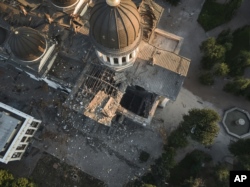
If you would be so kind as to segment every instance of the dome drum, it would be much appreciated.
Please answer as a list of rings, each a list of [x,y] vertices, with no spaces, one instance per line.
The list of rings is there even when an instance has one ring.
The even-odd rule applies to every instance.
[[[134,62],[136,59],[137,54],[139,50],[138,46],[136,49],[126,55],[118,56],[113,56],[104,54],[96,50],[96,53],[99,59],[103,64],[118,70],[119,69],[127,67],[132,66]]]

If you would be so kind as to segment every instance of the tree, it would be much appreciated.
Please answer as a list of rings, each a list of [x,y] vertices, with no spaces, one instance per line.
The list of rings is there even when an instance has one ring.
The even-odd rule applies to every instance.
[[[224,91],[232,93],[236,95],[238,95],[247,96],[249,93],[250,83],[250,79],[246,79],[241,77],[237,77],[239,78],[236,78],[232,81],[226,84],[223,89]]]
[[[248,51],[243,50],[230,62],[229,66],[230,65],[231,70],[232,70],[230,74],[233,76],[238,76],[243,75],[244,71],[244,69],[248,66],[250,66],[250,52]]]
[[[185,180],[182,186],[183,187],[205,187],[205,185],[203,179],[199,178],[194,178],[191,176],[190,178]]]
[[[185,131],[185,133],[189,134],[193,140],[195,140],[202,144],[206,146],[213,144],[215,136],[218,134],[219,130],[217,123],[220,119],[219,115],[213,110],[209,109],[191,109],[188,113],[188,114],[183,116],[183,121],[181,122],[181,126]]]
[[[229,185],[229,169],[225,166],[227,165],[219,164],[214,168],[215,172],[215,178],[217,182],[218,185],[222,187],[228,187]]]
[[[5,170],[0,170],[0,187],[6,187],[10,186],[11,183],[14,179],[13,175],[7,171]]]
[[[250,139],[239,139],[238,141],[230,144],[229,147],[229,151],[235,156],[250,155],[250,150],[248,149],[250,146]]]
[[[216,40],[218,44],[223,45],[226,49],[227,51],[231,50],[233,41],[233,35],[230,29],[225,29],[227,30],[223,30],[218,36]]]
[[[162,159],[163,163],[167,169],[172,169],[176,164],[174,158],[176,155],[175,149],[172,147],[168,146],[164,148],[164,153],[162,155]]]
[[[177,128],[179,129],[174,130],[170,135],[168,138],[168,145],[175,148],[183,148],[187,146],[188,145],[188,141],[186,135],[182,129],[181,128]]]
[[[199,178],[200,173],[204,170],[204,164],[211,162],[212,159],[210,155],[200,150],[193,150],[192,152],[187,154],[178,164],[178,165],[171,170],[170,180],[169,178],[170,185],[168,186],[184,186],[181,184],[185,183],[187,184],[189,183],[188,181],[191,177],[194,179]]]
[[[216,44],[216,39],[214,38],[210,38],[207,40],[202,42],[201,47],[200,45],[200,50],[204,53],[204,57],[206,57],[211,63],[212,64],[218,63],[219,62],[223,62],[225,58],[225,54],[226,50],[222,45],[218,44]]]
[[[242,169],[250,170],[250,152],[249,148],[250,144],[250,139],[241,139],[236,142],[230,144],[229,146],[229,150],[233,155],[237,157],[240,165],[241,168],[242,166]]]
[[[225,63],[221,63],[216,65],[215,66],[215,72],[214,70],[215,75],[222,76],[226,76],[229,72],[230,71],[228,65]]]
[[[12,181],[12,187],[35,187],[35,184],[34,183],[29,181],[28,179],[24,178],[20,178],[16,179],[13,183]]]
[[[35,187],[36,185],[32,182],[29,180],[25,178],[19,178],[15,179],[11,173],[5,170],[0,170],[0,187]]]
[[[170,175],[170,169],[174,168],[176,164],[174,158],[176,154],[175,149],[172,147],[167,146],[165,147],[164,148],[164,152],[161,156],[161,157],[156,160],[154,165],[151,166],[152,175],[153,175],[157,184],[156,186],[161,186],[166,182]],[[149,181],[146,181],[146,183],[149,183]],[[152,182],[151,184],[153,184]]]
[[[242,156],[237,156],[239,163],[239,167],[243,169],[241,170],[250,170],[250,155],[240,155]]]
[[[155,185],[149,184],[144,184],[140,187],[157,187]]]

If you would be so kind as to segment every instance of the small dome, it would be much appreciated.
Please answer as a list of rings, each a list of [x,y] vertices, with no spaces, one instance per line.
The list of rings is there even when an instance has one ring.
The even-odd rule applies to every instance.
[[[4,28],[0,27],[0,45],[3,44],[7,37],[7,32]]]
[[[16,29],[12,32],[8,42],[11,50],[15,57],[16,57],[21,60],[26,61],[32,61],[37,59],[42,56],[46,49],[46,41],[44,37],[37,31],[33,29],[26,27],[21,27]]]
[[[136,6],[131,0],[121,0],[117,1],[117,0],[113,2],[110,0],[106,2],[106,0],[99,0],[94,6],[91,12],[90,23],[90,37],[94,44],[97,48],[101,46],[106,48],[120,50],[124,48],[136,48],[139,44],[139,39],[141,35],[140,16]]]
[[[51,0],[52,3],[57,6],[62,7],[67,7],[72,5],[76,3],[78,0]]]

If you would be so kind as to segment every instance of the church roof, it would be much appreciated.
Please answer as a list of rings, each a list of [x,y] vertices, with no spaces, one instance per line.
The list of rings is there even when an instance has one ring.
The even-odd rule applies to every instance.
[[[8,42],[11,50],[15,57],[16,57],[21,60],[26,61],[32,61],[42,56],[46,49],[46,41],[44,37],[37,31],[33,29],[26,27],[20,27],[16,29],[11,33],[11,34]]]
[[[5,114],[4,112],[0,112],[0,153],[3,150],[5,145],[8,141],[11,136],[11,135],[18,124],[19,122],[20,121],[10,116]]]
[[[57,6],[61,7],[65,7],[70,6],[76,3],[78,0],[51,0],[52,3]]]
[[[116,6],[111,6],[107,4],[105,0],[101,0],[96,3],[91,12],[90,23],[90,36],[94,44],[97,48],[106,47],[104,48],[120,50],[127,48],[135,48],[135,45],[139,45],[139,39],[141,34],[140,17],[137,9],[135,4],[130,0],[120,0],[120,3]]]
[[[127,72],[127,76],[130,81],[131,85],[137,85],[152,93],[156,93],[158,95],[164,96],[174,101],[177,97],[183,84],[184,80],[187,75],[190,63],[190,60],[171,52],[159,49],[143,41],[142,41],[140,45],[138,56],[136,61],[136,65],[132,66]]]

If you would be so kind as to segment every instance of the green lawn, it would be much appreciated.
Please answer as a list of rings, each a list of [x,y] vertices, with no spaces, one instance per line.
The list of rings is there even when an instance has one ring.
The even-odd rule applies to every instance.
[[[197,21],[199,22],[205,31],[211,30],[212,29],[216,27],[229,21],[230,21],[238,7],[240,6],[243,0],[231,0],[226,4],[221,4],[214,1],[216,0],[206,0],[206,1],[204,4],[200,14]]]

